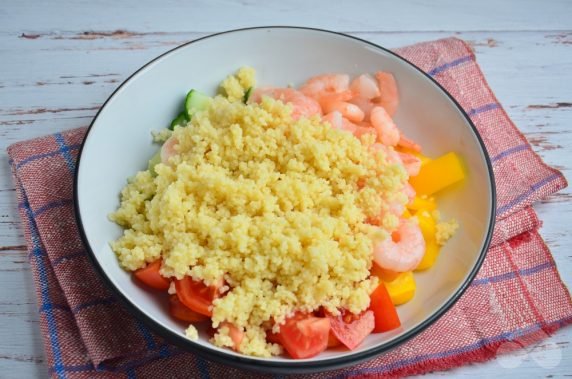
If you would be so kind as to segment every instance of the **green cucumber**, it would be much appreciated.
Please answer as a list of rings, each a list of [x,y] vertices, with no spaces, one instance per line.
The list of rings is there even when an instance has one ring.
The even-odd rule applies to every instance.
[[[174,130],[175,126],[185,126],[189,121],[190,120],[188,116],[186,111],[181,111],[183,112],[179,113],[175,119],[173,119],[169,127],[170,130]]]
[[[189,119],[198,111],[205,109],[208,105],[211,99],[210,97],[196,90],[193,89],[189,91],[186,97],[185,104],[185,108],[187,115]]]
[[[157,176],[157,174],[155,171],[155,166],[160,163],[161,163],[161,158],[160,149],[148,162],[148,169],[151,173],[152,176]]]
[[[243,103],[246,105],[253,91],[253,87],[249,87],[246,91],[243,97]]]

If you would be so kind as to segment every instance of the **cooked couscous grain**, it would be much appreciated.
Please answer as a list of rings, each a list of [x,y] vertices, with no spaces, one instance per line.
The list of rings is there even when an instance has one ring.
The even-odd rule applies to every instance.
[[[190,324],[185,331],[185,335],[190,339],[194,341],[198,340],[199,336],[198,334],[198,330],[196,328],[193,324]]]
[[[450,219],[452,220],[441,222],[436,223],[436,241],[438,245],[443,246],[455,233],[459,227],[458,222],[454,219]]]
[[[221,90],[226,96],[229,101],[233,102],[242,100],[246,91],[250,88],[254,87],[256,83],[255,78],[255,71],[250,67],[243,67],[239,69],[236,75],[229,75],[221,84]]]
[[[374,142],[366,137],[361,141],[349,133],[331,128],[318,117],[292,119],[290,106],[265,97],[260,104],[244,105],[241,100],[245,89],[254,84],[253,72],[246,69],[222,83],[227,97],[217,96],[206,110],[195,114],[187,126],[175,128],[171,138],[176,139],[175,154],[168,163],[155,166],[156,177],[148,171],[138,172],[122,191],[120,207],[110,218],[125,228],[123,236],[111,244],[122,266],[129,270],[136,270],[159,258],[163,259],[162,276],[181,279],[187,275],[211,285],[223,278],[229,289],[224,296],[213,301],[212,327],[217,328],[222,321],[230,322],[246,332],[238,351],[248,355],[267,356],[280,353],[280,345],[266,342],[266,330],[271,323],[279,324],[295,310],[312,311],[322,307],[334,313],[341,307],[357,314],[368,307],[370,294],[377,284],[377,279],[370,276],[373,242],[387,237],[397,223],[384,198],[403,205],[408,199],[400,194],[408,177],[402,166],[389,164],[382,152],[374,152],[368,147]],[[211,340],[218,346],[232,346],[227,328],[221,327]],[[371,219],[379,219],[378,226],[370,224]],[[197,329],[186,332],[194,337]]]

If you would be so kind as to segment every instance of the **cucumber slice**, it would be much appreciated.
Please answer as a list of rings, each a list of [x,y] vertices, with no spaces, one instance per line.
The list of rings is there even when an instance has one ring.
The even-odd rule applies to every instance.
[[[246,91],[243,98],[243,103],[246,105],[253,91],[253,87],[249,87]]]
[[[161,163],[161,159],[160,150],[148,161],[148,169],[151,173],[152,176],[157,176],[157,174],[155,171],[155,166],[160,163]]]
[[[188,123],[189,119],[189,118],[186,111],[181,111],[183,112],[179,113],[175,119],[173,119],[169,127],[170,130],[174,130],[175,126],[184,126]]]
[[[185,109],[189,120],[195,112],[205,109],[208,105],[211,99],[210,97],[196,90],[193,89],[189,91],[186,97],[185,104]]]

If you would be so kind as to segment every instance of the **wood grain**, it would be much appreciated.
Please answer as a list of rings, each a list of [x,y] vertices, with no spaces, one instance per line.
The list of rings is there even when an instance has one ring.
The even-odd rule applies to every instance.
[[[18,378],[47,377],[34,294],[7,156],[4,149],[12,143],[76,127],[87,126],[99,107],[116,87],[135,70],[152,58],[180,44],[211,33],[241,27],[263,25],[296,25],[317,27],[346,32],[390,48],[417,42],[454,35],[469,41],[490,85],[511,117],[545,161],[563,171],[566,177],[572,176],[572,90],[572,26],[570,22],[570,3],[566,1],[485,1],[465,3],[460,8],[457,1],[417,2],[364,1],[356,2],[310,2],[300,0],[283,2],[244,1],[195,1],[190,5],[177,1],[56,1],[47,2],[11,0],[3,3],[0,9],[0,377]],[[504,368],[497,361],[467,366],[445,373],[434,373],[428,376],[451,374],[470,377],[486,377],[494,375],[565,376],[572,372],[571,328],[559,332],[537,348],[545,351],[552,368],[542,367],[529,356],[515,369]],[[535,206],[544,224],[541,233],[552,251],[563,280],[569,285],[572,281],[572,237],[569,232],[572,219],[572,191],[566,189]],[[554,352],[560,352],[560,362]]]
[[[547,3],[532,0],[495,2],[491,1],[467,2],[460,6],[456,0],[433,2],[359,1],[355,2],[309,2],[302,0],[274,2],[251,0],[232,1],[228,0],[200,0],[188,5],[176,0],[164,0],[160,2],[130,0],[119,2],[108,0],[94,2],[89,0],[71,1],[60,0],[47,2],[28,1],[14,1],[5,12],[11,19],[23,21],[17,30],[33,35],[54,30],[79,31],[102,31],[125,30],[140,32],[177,32],[184,30],[211,32],[260,25],[300,25],[326,28],[349,32],[366,31],[400,31],[404,30],[425,31],[464,31],[549,30],[565,30],[570,28],[568,1],[560,0]],[[29,15],[39,15],[32,20]]]

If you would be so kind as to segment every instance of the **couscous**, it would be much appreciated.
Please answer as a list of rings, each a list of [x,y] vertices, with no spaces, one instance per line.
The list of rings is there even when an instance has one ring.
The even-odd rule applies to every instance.
[[[122,266],[151,286],[169,292],[171,314],[191,323],[185,334],[193,340],[199,337],[193,323],[209,321],[215,332],[210,342],[249,355],[267,357],[281,353],[283,348],[294,358],[310,357],[324,350],[330,332],[349,348],[355,347],[369,333],[399,326],[399,321],[381,278],[371,273],[374,265],[390,271],[411,272],[419,264],[425,251],[425,238],[414,209],[408,208],[415,197],[415,190],[407,180],[422,168],[418,145],[402,136],[391,120],[395,100],[380,96],[380,89],[369,76],[362,75],[350,84],[344,75],[330,75],[308,81],[300,91],[290,88],[260,88],[255,90],[254,69],[244,67],[221,83],[221,94],[211,98],[192,90],[186,100],[186,109],[171,123],[171,128],[154,134],[154,139],[163,143],[161,152],[150,161],[148,170],[138,172],[122,191],[120,208],[109,217],[125,229],[123,235],[111,245]],[[321,337],[313,339],[311,348],[304,351],[289,340],[287,330],[294,323],[299,329],[302,323]],[[367,334],[351,340],[337,332],[340,322],[360,322],[367,325]],[[439,223],[432,232],[440,245],[453,235],[456,223]],[[381,322],[375,317],[380,307],[394,315]],[[379,84],[389,79],[379,74]],[[402,250],[406,240],[411,251]]]

